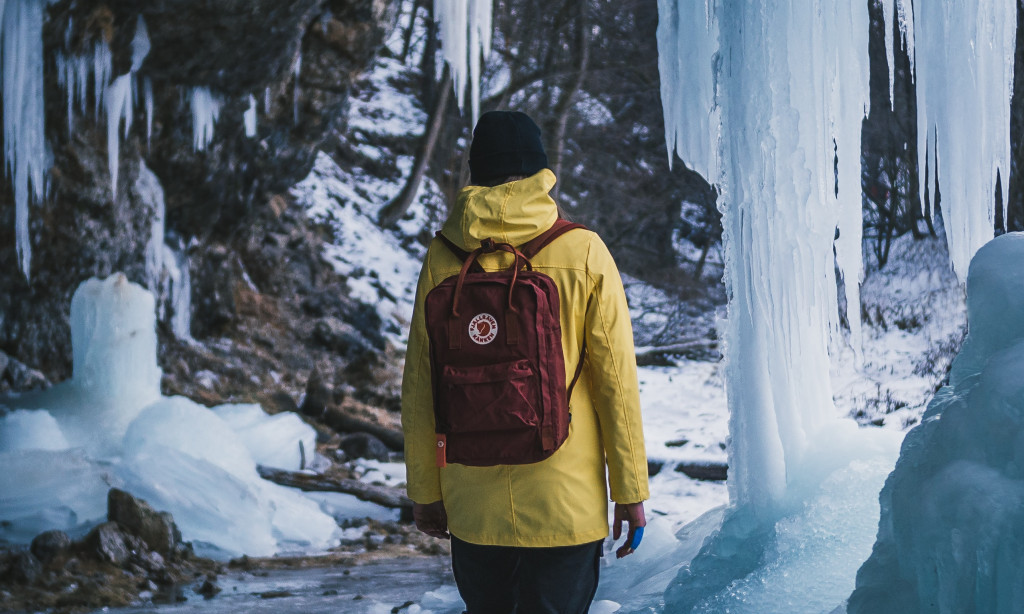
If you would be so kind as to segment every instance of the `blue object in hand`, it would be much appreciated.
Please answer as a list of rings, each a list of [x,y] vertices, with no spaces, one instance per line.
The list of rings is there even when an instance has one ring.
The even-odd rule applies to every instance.
[[[633,550],[636,550],[641,543],[644,532],[644,527],[636,527],[633,538],[628,547]]]

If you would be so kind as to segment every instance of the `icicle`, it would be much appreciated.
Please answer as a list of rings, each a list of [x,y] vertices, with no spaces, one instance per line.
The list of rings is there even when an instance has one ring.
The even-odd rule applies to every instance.
[[[486,56],[490,51],[492,14],[491,0],[434,0],[434,16],[439,25],[442,47],[442,54],[452,73],[454,89],[460,109],[464,107],[464,92],[468,84],[471,88],[473,123],[475,123],[479,105],[479,85],[481,56]],[[466,82],[468,76],[470,83]]]
[[[112,200],[116,200],[119,165],[119,146],[120,140],[118,132],[122,117],[125,121],[124,134],[127,134],[131,124],[132,114],[132,101],[133,75],[129,73],[117,78],[106,90],[104,96],[106,109],[108,165],[111,181]]]
[[[148,30],[141,14],[137,20],[135,33],[132,44],[132,61],[131,72],[137,72],[141,67],[143,62],[151,49],[151,43],[148,34]]]
[[[149,77],[145,77],[143,81],[144,99],[146,118],[146,127],[147,149],[151,143],[152,128],[153,124],[154,104],[152,82]]]
[[[913,26],[912,12],[909,4],[912,0],[880,0],[884,17],[884,27],[885,33],[884,37],[889,79],[889,93],[890,109],[894,106],[895,58],[895,50],[893,36],[893,17],[897,19],[901,40],[904,44],[908,44],[907,51],[910,57],[911,67],[914,67]]]
[[[835,180],[835,190],[829,190],[824,199],[836,206],[836,225],[840,234],[834,243],[836,263],[844,281],[847,320],[850,328],[850,343],[859,362],[863,343],[860,301],[860,286],[864,277],[862,250],[863,228],[863,206],[861,156],[862,146],[862,123],[869,110],[870,102],[868,47],[869,16],[865,2],[831,2],[824,14],[823,30],[829,53],[827,61],[828,80],[825,85],[830,94],[828,116],[838,158]],[[824,162],[831,166],[833,158],[826,155]],[[838,321],[833,321],[834,333],[838,333]]]
[[[938,158],[934,170],[941,185],[943,221],[952,265],[961,281],[965,281],[970,260],[981,246],[993,237],[995,181],[999,171],[1005,198],[1010,165],[1010,102],[1012,94],[1017,5],[1013,0],[977,0],[973,2],[923,2],[915,4],[913,31],[915,37],[918,108],[919,168],[922,174],[931,151]],[[921,182],[922,200],[925,182]]]
[[[107,125],[108,166],[111,179],[111,187],[112,199],[116,200],[119,168],[119,139],[127,137],[131,126],[136,96],[136,82],[135,73],[141,66],[151,47],[145,22],[141,16],[137,20],[132,46],[132,62],[129,73],[119,76],[105,89],[104,97]],[[118,129],[123,118],[124,122],[123,134],[119,136]],[[149,97],[147,104],[152,101]]]
[[[221,105],[220,101],[213,96],[207,87],[197,87],[192,89],[191,102],[191,110],[193,118],[193,140],[194,150],[200,151],[205,150],[208,144],[212,141],[215,124],[218,119]]]
[[[67,56],[57,53],[58,82],[65,90],[67,98],[67,110],[69,131],[73,129],[73,124],[76,105],[79,113],[85,114],[87,111],[90,74],[92,74],[95,116],[99,118],[99,109],[103,106],[104,94],[112,73],[112,55],[106,43],[101,41],[94,44],[91,56]]]
[[[150,207],[152,211],[149,240],[146,246],[146,286],[157,298],[162,297],[160,288],[164,275],[164,269],[174,262],[165,258],[165,228],[166,206],[163,190],[156,175],[146,166],[145,162],[140,160],[140,168],[135,184],[135,192],[139,195],[141,203]],[[162,320],[162,303],[158,308],[158,317]]]
[[[267,87],[264,92],[264,113],[268,115],[270,114],[272,97],[271,94],[271,88]]]
[[[73,124],[75,93],[76,84],[75,75],[76,72],[73,60],[70,60],[61,54],[57,54],[58,83],[65,89],[67,102],[66,111],[69,135],[73,130]]]
[[[171,275],[171,295],[170,300],[172,312],[171,323],[171,329],[177,338],[183,340],[192,339],[191,332],[191,288],[190,265],[187,248],[183,248],[173,253],[175,265]]]
[[[296,62],[294,70],[293,108],[293,121],[296,126],[299,122],[299,97],[300,93],[299,84],[299,80],[301,69],[302,59],[301,52]]]
[[[678,152],[691,168],[713,182],[718,182],[718,153],[717,149],[719,121],[718,110],[714,97],[715,78],[713,64],[718,49],[717,34],[707,5],[698,2],[678,3],[674,0],[659,0],[659,20],[657,34],[659,49],[659,72],[661,76],[661,91],[669,164],[673,164],[673,152]]]
[[[112,75],[112,54],[107,44],[98,42],[94,48],[93,66],[92,70],[94,78],[94,107],[95,119],[99,119],[100,110],[103,105],[103,95],[107,86],[111,79]]]
[[[246,136],[250,138],[255,137],[257,133],[257,116],[256,101],[253,95],[249,95],[249,107],[244,114],[244,121]]]
[[[30,201],[41,202],[45,193],[45,174],[47,170],[47,157],[45,135],[43,66],[44,62],[42,35],[45,0],[13,0],[0,3],[2,15],[3,95],[5,166],[8,176],[13,175],[16,225],[16,245],[20,267],[26,279],[30,279],[31,246],[28,218]]]

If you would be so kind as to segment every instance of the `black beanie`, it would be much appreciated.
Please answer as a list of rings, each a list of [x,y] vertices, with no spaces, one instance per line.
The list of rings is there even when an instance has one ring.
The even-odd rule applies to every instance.
[[[548,160],[541,141],[540,129],[529,116],[524,113],[515,111],[490,111],[480,116],[473,133],[469,161],[472,183],[478,184],[499,178],[518,175],[530,176],[547,167]]]

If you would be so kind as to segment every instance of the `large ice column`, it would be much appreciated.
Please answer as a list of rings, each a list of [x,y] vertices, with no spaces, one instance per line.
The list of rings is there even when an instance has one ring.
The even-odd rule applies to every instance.
[[[3,74],[4,153],[6,174],[13,177],[16,214],[16,240],[19,263],[26,278],[29,278],[31,257],[28,217],[29,202],[41,202],[45,192],[45,174],[48,170],[44,118],[43,48],[42,33],[46,0],[8,0],[0,3]]]
[[[119,455],[122,439],[129,424],[143,408],[160,397],[161,371],[157,363],[157,341],[155,325],[155,304],[152,294],[132,283],[120,272],[104,280],[90,279],[79,286],[72,298],[70,319],[73,361],[73,377],[47,390],[18,397],[17,407],[25,409],[47,409],[57,420],[70,446],[83,448],[94,457],[103,458]]]
[[[123,274],[117,273],[102,281],[94,278],[84,282],[74,294],[71,304],[71,331],[73,355],[73,381],[79,388],[91,390],[111,396],[128,395],[149,398],[150,402],[160,395],[161,371],[156,361],[157,339],[155,328],[155,308],[153,296],[141,287],[131,283]]]
[[[923,172],[927,160],[936,160],[943,220],[953,267],[961,281],[965,278],[972,255],[993,236],[995,191],[998,171],[1002,181],[1002,194],[1008,194],[1007,184],[1010,173],[1010,107],[1013,79],[1017,2],[1013,0],[974,0],[970,1],[916,2],[913,7],[912,35],[918,102],[919,169]],[[921,182],[922,202],[925,183]]]
[[[479,100],[480,94],[479,83],[482,69],[481,60],[490,53],[492,22],[492,0],[434,0],[434,14],[439,26],[443,58],[450,68],[459,107],[463,107],[465,90],[468,85],[471,91],[471,111],[474,125],[479,114]]]
[[[908,612],[978,612],[1008,614],[1019,612],[1024,596],[1024,381],[1024,269],[1007,264],[1024,261],[1024,233],[1010,233],[994,239],[979,250],[970,264],[967,285],[969,335],[951,370],[950,385],[937,392],[920,425],[907,435],[899,460],[880,495],[881,515],[873,553],[857,574],[857,587],[848,601],[850,614],[902,614]]]
[[[810,437],[835,415],[829,382],[828,335],[838,327],[834,268],[837,257],[850,287],[851,313],[856,318],[860,261],[860,125],[867,107],[867,4],[852,0],[819,2],[707,3],[678,2],[662,1],[659,41],[663,79],[668,78],[666,107],[669,146],[699,169],[713,170],[705,138],[718,139],[721,175],[710,179],[721,182],[727,286],[730,298],[725,347],[730,410],[730,491],[734,503],[768,511],[777,507],[792,476],[797,474]],[[717,77],[716,103],[709,107],[709,72]],[[833,248],[837,225],[843,241]],[[700,47],[717,43],[724,51]]]

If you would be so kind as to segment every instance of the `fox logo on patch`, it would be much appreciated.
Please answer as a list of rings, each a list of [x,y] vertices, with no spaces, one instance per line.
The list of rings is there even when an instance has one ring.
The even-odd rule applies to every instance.
[[[498,330],[498,325],[496,320],[491,314],[485,313],[481,313],[474,317],[469,323],[468,332],[471,340],[480,345],[488,344],[496,338]]]

